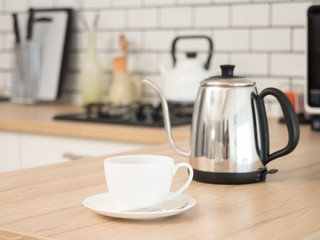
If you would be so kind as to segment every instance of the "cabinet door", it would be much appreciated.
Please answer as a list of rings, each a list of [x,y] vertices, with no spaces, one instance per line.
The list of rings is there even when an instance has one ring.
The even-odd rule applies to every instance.
[[[147,144],[126,143],[113,141],[108,141],[85,139],[65,137],[52,136],[28,134],[24,134],[21,136],[22,142],[21,150],[22,162],[22,168],[27,168],[69,161],[73,159],[73,157],[90,157],[101,156],[109,154],[124,152],[141,148]]]
[[[16,170],[20,169],[21,165],[20,152],[20,137],[21,137],[19,133],[4,132],[0,132],[0,172],[4,172],[9,171]]]

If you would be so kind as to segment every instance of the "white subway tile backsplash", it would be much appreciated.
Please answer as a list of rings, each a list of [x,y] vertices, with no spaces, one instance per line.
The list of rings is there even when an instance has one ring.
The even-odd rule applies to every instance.
[[[102,68],[104,72],[107,71],[112,71],[112,61],[116,55],[117,57],[121,54],[116,54],[118,55],[103,52],[99,52],[98,55],[100,61],[102,66]]]
[[[248,2],[251,0],[213,0],[214,3],[243,3]]]
[[[81,8],[80,7],[77,0],[55,0],[55,6],[58,7],[69,7],[77,9]]]
[[[249,5],[245,4],[247,5],[234,5],[232,8],[232,25],[235,26],[267,26],[269,23],[269,5],[267,4],[255,4]]]
[[[127,59],[127,71],[132,73],[136,73],[136,72],[140,70],[138,70],[138,66],[140,63],[138,62],[139,58],[139,52],[136,52],[128,54]],[[143,74],[143,71],[141,71],[140,74]]]
[[[280,2],[279,0],[266,0],[268,1],[264,0],[250,0],[253,2],[272,2],[270,3],[275,2]],[[298,1],[305,1],[303,0],[281,0],[281,2],[287,2]]]
[[[11,32],[10,34],[2,35],[4,36],[5,44],[5,49],[10,51],[11,49],[12,51],[15,42],[15,38],[13,34]]]
[[[169,28],[187,27],[191,27],[192,25],[192,11],[191,7],[175,7],[171,8],[161,8],[160,11],[160,27]]]
[[[0,31],[12,31],[13,29],[13,24],[11,15],[0,15]]]
[[[5,75],[4,73],[0,72],[0,97],[2,95],[4,90],[6,86],[6,82]]]
[[[84,1],[83,2],[83,7],[87,9],[96,9],[110,7],[111,3],[111,1],[107,0],[86,0]]]
[[[112,60],[122,54],[119,43],[119,36],[124,32],[128,41],[128,71],[137,73],[139,78],[147,76],[161,87],[164,81],[159,72],[159,63],[164,64],[166,68],[171,69],[172,65],[171,48],[173,39],[177,36],[196,35],[210,36],[214,44],[214,51],[209,72],[213,75],[221,75],[220,64],[236,64],[235,74],[240,75],[252,76],[256,80],[259,91],[267,87],[275,87],[285,91],[289,87],[296,81],[304,82],[306,58],[306,31],[305,27],[306,15],[306,10],[312,1],[299,0],[152,0],[0,0],[0,88],[4,75],[6,80],[5,91],[9,94],[11,74],[11,50],[15,39],[12,29],[12,21],[11,12],[24,12],[30,7],[72,7],[79,10],[91,28],[97,11],[100,15],[97,30],[97,50],[104,72],[104,99],[107,100],[108,88],[112,78]],[[87,32],[80,20],[75,18],[72,35],[72,41],[68,77],[63,90],[63,100],[82,104],[80,72],[87,52]],[[198,52],[197,58],[202,62],[207,60],[208,43],[200,38],[190,40],[179,40],[176,46],[178,62],[185,58],[185,51],[193,51]],[[269,116],[280,114],[281,110],[273,97],[267,97],[265,102]],[[145,100],[159,102],[153,92],[146,91]]]
[[[7,72],[3,73],[5,82],[5,87],[8,92],[6,92],[10,94],[11,83],[10,79],[12,78],[12,74],[10,70],[9,72]]]
[[[155,107],[158,103],[159,105],[160,100],[156,93],[151,88],[146,86],[142,86],[142,102],[154,105]],[[145,78],[151,81],[155,84],[161,89],[163,90],[164,88],[165,78],[164,80],[161,76],[152,74],[148,74],[143,76],[143,78]]]
[[[276,3],[272,4],[272,25],[276,26],[278,25],[283,26],[281,25],[292,26],[304,26],[306,23],[306,17],[307,7],[311,4],[309,3],[305,3],[297,2],[291,3]]]
[[[158,17],[157,9],[153,8],[149,8],[151,9],[139,9],[129,10],[128,13],[128,27],[131,28],[153,28],[157,27],[157,15]]]
[[[280,50],[285,51],[290,50],[291,46],[291,30],[288,28],[284,29],[260,29],[252,30],[252,49],[255,50],[266,50],[268,51],[273,50],[277,51]]]
[[[290,82],[289,78],[269,78],[271,77],[265,78],[261,77],[257,77],[253,79],[252,80],[256,82],[256,85],[259,93],[266,88],[271,88],[269,87],[277,88],[283,91],[287,91],[288,90],[287,87],[290,83]]]
[[[45,0],[47,1],[41,0],[29,0],[30,2],[30,7],[39,8],[52,8],[54,5],[54,1],[52,0]]]
[[[296,51],[306,51],[307,39],[306,33],[307,34],[305,29],[294,29],[293,32],[293,50]]]
[[[214,53],[212,58],[211,61],[211,66],[210,68],[213,75],[221,75],[221,70],[220,65],[230,64],[229,63],[229,55],[227,54]]]
[[[10,53],[6,52],[0,52],[0,60],[1,58],[0,65],[0,69],[10,69],[11,67],[11,60],[12,58]]]
[[[154,73],[157,72],[158,68],[158,59],[156,54],[154,53],[134,53],[136,54],[131,54],[133,60],[132,61],[134,64],[134,66],[131,66],[138,72]]]
[[[113,42],[114,44],[113,37],[113,33],[108,31],[106,32],[99,32],[97,35],[97,50],[112,50],[113,48]]]
[[[122,54],[118,53],[99,53],[99,58],[101,62],[103,70],[109,72],[113,71],[112,70],[112,62],[115,57],[118,57]]]
[[[198,27],[211,27],[209,28],[215,27],[228,26],[229,22],[229,7],[227,6],[207,6],[203,7],[196,7],[195,10],[195,26]]]
[[[252,75],[267,75],[268,73],[268,58],[267,54],[250,53],[246,53],[242,54],[243,53],[239,54],[231,54],[231,61],[230,63],[236,66],[235,70],[235,74]]]
[[[163,31],[146,31],[144,34],[144,42],[145,40],[144,48],[147,50],[160,50],[169,52],[171,48],[171,45],[173,40],[176,35],[174,31],[169,31],[165,30]]]
[[[210,0],[196,0],[198,1],[190,0],[177,0],[178,4],[184,5],[185,4],[189,4],[193,5],[202,4],[209,3],[212,1]]]
[[[131,7],[135,6],[133,7],[141,6],[141,4],[142,0],[116,0],[112,2],[112,5],[115,7]]]
[[[271,101],[265,102],[266,109],[267,115],[267,117],[273,117],[275,118],[280,117],[282,116],[282,112],[281,107],[277,101],[276,103],[276,100],[271,97],[266,96],[268,97],[265,98],[271,98]]]
[[[292,79],[289,85],[289,87],[287,87],[287,89],[292,91],[299,92],[303,92],[305,91],[306,83],[305,79]]]
[[[258,89],[258,93],[261,93],[265,88],[269,88],[271,87],[276,88],[282,91],[288,91],[287,86],[291,85],[290,84],[290,80],[287,78],[255,78],[251,80],[255,80],[257,88]],[[281,116],[282,113],[281,108],[277,100],[272,96],[266,96],[264,100],[264,101],[266,108],[268,117],[277,117]]]
[[[162,6],[166,5],[167,6],[171,5],[175,5],[175,1],[171,0],[143,0],[143,4],[147,6]]]
[[[302,77],[300,76],[305,76],[306,70],[306,57],[302,54],[272,54],[271,57],[271,74],[275,75],[284,76],[297,76]]]
[[[6,49],[6,42],[5,35],[0,35],[0,50],[2,50]]]
[[[244,51],[249,49],[249,30],[245,29],[237,29],[231,30],[225,29],[227,30],[215,30],[213,34],[213,37],[215,45],[215,50],[218,51],[230,51],[230,52],[234,51],[243,50]]]
[[[98,28],[103,29],[121,29],[125,28],[126,24],[125,23],[125,11],[123,10],[108,10],[106,11],[101,11],[98,25]]]
[[[164,53],[158,54],[158,58],[157,73],[158,71],[160,75],[161,74],[160,69],[160,65],[161,65],[165,68],[163,69],[171,70],[173,66],[173,60],[171,54],[172,53],[166,52],[168,53]]]
[[[26,11],[28,8],[28,4],[27,0],[4,0],[4,9],[9,12],[17,12]]]

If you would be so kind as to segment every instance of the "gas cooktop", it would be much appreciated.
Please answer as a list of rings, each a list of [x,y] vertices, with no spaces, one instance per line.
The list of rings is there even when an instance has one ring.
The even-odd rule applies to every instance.
[[[89,104],[86,108],[86,112],[82,113],[76,113],[61,115],[57,115],[53,118],[56,120],[61,120],[74,121],[85,122],[104,123],[113,124],[132,125],[137,126],[160,127],[164,127],[164,123],[161,104],[154,106],[150,104],[135,104],[131,106],[118,106],[116,107],[109,104],[101,103],[95,103],[93,104]],[[172,126],[186,125],[191,123],[192,119],[192,112],[193,106],[186,104],[175,103],[171,104],[169,103],[170,118]]]

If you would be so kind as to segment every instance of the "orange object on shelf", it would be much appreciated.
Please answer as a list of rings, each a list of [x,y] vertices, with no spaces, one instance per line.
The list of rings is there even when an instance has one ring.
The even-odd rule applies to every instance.
[[[126,57],[124,56],[120,56],[122,57],[117,57],[113,60],[112,65],[112,69],[113,73],[125,73],[126,71]]]
[[[295,94],[294,92],[285,92],[286,96],[288,97],[294,108],[297,113],[296,105],[296,101]]]

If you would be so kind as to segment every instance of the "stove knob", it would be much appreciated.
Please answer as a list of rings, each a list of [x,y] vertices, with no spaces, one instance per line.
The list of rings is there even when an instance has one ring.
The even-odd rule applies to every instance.
[[[140,105],[142,106],[139,106],[137,110],[136,115],[137,120],[142,121],[146,119],[146,114],[145,116],[144,110],[145,106],[144,105]]]
[[[162,111],[162,107],[160,103],[154,110],[152,115],[152,119],[156,122],[162,121],[163,119]]]

